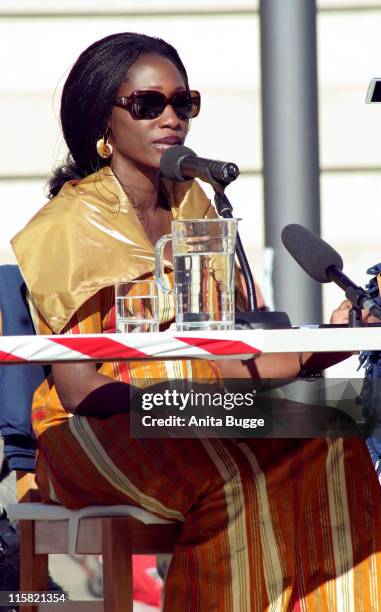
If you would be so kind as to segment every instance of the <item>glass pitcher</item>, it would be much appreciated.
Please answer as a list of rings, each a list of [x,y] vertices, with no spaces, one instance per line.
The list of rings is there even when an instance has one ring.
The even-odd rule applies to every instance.
[[[234,290],[234,261],[238,219],[197,219],[195,220],[172,220],[172,234],[163,236],[157,243],[155,249],[155,276],[157,285],[163,293],[175,293],[176,317],[176,328],[181,331],[201,330],[234,330],[235,309]],[[164,275],[164,260],[163,253],[165,245],[172,240],[173,249],[174,289],[167,285]]]

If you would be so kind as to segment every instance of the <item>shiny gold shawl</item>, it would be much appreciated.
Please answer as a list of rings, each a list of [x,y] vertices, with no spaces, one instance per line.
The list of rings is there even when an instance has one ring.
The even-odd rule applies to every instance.
[[[59,333],[74,313],[88,299],[103,287],[112,285],[122,280],[132,280],[154,271],[154,248],[147,237],[130,201],[109,167],[105,167],[80,181],[67,181],[58,195],[48,202],[12,240],[12,247],[34,304],[54,332]],[[216,212],[200,186],[195,181],[175,182],[162,180],[162,189],[170,206],[174,219],[216,218]]]

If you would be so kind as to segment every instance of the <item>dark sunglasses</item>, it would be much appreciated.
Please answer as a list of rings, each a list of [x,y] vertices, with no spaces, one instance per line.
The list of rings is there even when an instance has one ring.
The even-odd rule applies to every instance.
[[[127,97],[120,97],[116,98],[114,105],[129,111],[132,117],[137,120],[148,119],[156,119],[162,114],[167,105],[171,105],[178,118],[186,120],[195,117],[199,114],[201,101],[200,92],[193,90],[175,93],[168,99],[162,92],[146,90],[144,91],[135,91]]]

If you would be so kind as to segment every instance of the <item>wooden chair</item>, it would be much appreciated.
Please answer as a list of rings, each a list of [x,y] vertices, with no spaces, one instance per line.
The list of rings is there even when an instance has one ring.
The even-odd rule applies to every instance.
[[[48,554],[101,554],[103,558],[103,579],[104,601],[69,601],[59,605],[59,610],[74,612],[133,612],[132,577],[132,555],[170,553],[179,535],[181,528],[181,523],[171,523],[139,508],[131,506],[104,506],[85,508],[78,511],[71,511],[61,506],[41,503],[33,474],[17,472],[17,486],[19,503],[8,505],[7,512],[11,519],[19,521],[20,545],[20,591],[48,591]],[[57,610],[57,604],[45,605],[22,607],[27,612],[36,612],[40,610]]]

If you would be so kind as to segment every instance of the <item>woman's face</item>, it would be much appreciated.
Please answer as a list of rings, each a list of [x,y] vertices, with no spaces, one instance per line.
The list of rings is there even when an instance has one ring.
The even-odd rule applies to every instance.
[[[161,115],[155,119],[134,119],[128,111],[123,108],[114,106],[111,117],[109,139],[114,149],[111,166],[115,169],[121,164],[145,170],[159,170],[161,156],[166,149],[175,144],[183,144],[187,132],[189,120],[180,119],[174,111],[171,105],[167,105]],[[183,77],[176,67],[170,60],[159,55],[148,54],[142,56],[132,65],[125,80],[120,86],[116,97],[129,96],[133,91],[148,90],[159,91],[169,98],[176,92],[187,90]]]

